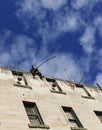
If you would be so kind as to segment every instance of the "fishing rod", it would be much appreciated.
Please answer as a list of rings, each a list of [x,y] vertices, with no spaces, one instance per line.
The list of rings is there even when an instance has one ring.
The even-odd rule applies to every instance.
[[[67,73],[66,69],[64,69],[65,75],[66,73],[67,79],[68,77],[71,82],[76,82],[73,80],[72,79],[68,73]],[[82,73],[80,73],[80,77],[81,75],[80,79],[81,78],[78,83],[81,83],[82,82],[84,78]]]
[[[72,82],[72,80],[70,76],[67,72],[65,68],[64,71],[65,73],[67,77],[67,79],[68,77],[71,82]]]
[[[47,59],[39,65],[37,65],[39,66],[35,68],[37,69],[50,60],[56,57],[57,56],[53,56]]]

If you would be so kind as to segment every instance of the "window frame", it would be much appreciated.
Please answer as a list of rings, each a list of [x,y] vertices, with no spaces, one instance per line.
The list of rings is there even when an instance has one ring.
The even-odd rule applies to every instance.
[[[59,86],[55,79],[50,78],[46,78],[47,82],[50,83],[52,83],[52,85],[50,84],[51,86],[50,91],[54,93],[62,94],[66,94],[67,93],[63,92],[62,88]],[[55,89],[57,88],[58,90],[53,90],[54,87],[57,87]]]
[[[88,96],[85,96],[81,95],[81,97],[88,99],[96,99],[93,97],[92,96],[88,91],[84,85],[77,83],[75,84],[76,88],[83,88],[83,89],[87,95]]]
[[[84,128],[79,119],[74,111],[72,107],[62,106],[62,109],[68,122],[70,123],[70,126],[72,130],[86,130],[88,129]],[[72,127],[71,125],[71,121],[75,121],[75,122],[78,127]],[[73,119],[70,118],[66,115],[67,111],[69,115],[71,112],[71,114],[73,118]]]
[[[27,80],[26,79],[24,75],[23,76],[23,72],[17,71],[12,70],[12,75],[18,77],[19,77],[19,76],[23,78],[24,82],[24,86],[23,84],[15,83],[14,82],[14,86],[26,88],[32,89],[32,87],[28,86]]]
[[[49,126],[45,125],[45,124],[40,113],[38,108],[35,102],[23,101],[23,105],[25,109],[27,116],[29,120],[29,125],[28,123],[29,128],[44,128],[49,129]],[[32,117],[34,117],[32,118],[37,117],[38,123],[39,124],[32,124],[30,118]],[[31,108],[32,114],[29,114],[27,111],[27,107],[30,108]],[[30,105],[30,106],[29,107],[29,105]]]

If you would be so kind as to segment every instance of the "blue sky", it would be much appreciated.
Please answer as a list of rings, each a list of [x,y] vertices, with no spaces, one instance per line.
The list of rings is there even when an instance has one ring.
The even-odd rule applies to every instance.
[[[43,61],[49,57],[54,56],[57,57],[48,62],[39,68],[42,73],[47,76],[56,77],[69,80],[70,78],[74,81],[79,82],[83,74],[83,83],[92,84],[94,85],[97,81],[101,86],[102,84],[102,42],[102,0],[0,0],[0,66],[8,67],[23,70],[28,72],[33,64],[36,67]],[[65,70],[66,68],[66,74]]]

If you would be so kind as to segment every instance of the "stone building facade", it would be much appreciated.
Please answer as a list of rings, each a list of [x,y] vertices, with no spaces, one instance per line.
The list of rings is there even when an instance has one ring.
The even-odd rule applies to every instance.
[[[44,76],[42,79],[37,75],[33,76],[32,75],[31,73],[0,67],[0,130],[48,130],[46,129],[53,130],[102,130],[102,91],[100,88],[93,86],[71,82],[66,81],[64,80],[47,77]]]

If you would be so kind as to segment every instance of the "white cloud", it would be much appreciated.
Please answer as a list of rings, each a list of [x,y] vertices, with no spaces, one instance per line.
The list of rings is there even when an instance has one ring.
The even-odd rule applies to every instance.
[[[77,17],[75,16],[70,16],[68,20],[67,21],[67,29],[73,31],[74,30],[75,31],[77,27],[78,21],[77,22]]]
[[[102,57],[102,48],[99,49],[98,48],[94,57],[95,58],[95,62],[96,68],[99,70],[97,71],[102,71],[102,59],[101,61]]]
[[[95,37],[95,29],[93,27],[89,26],[87,26],[85,31],[81,38],[80,39],[80,44],[81,44],[83,48],[86,53],[92,53],[94,51]]]
[[[64,14],[60,12],[56,14],[55,15],[52,20],[52,26],[49,26],[51,25],[47,22],[42,23],[38,26],[40,26],[39,30],[39,34],[40,34],[43,40],[43,44],[49,44],[49,40],[51,43],[51,40],[54,40],[62,34],[66,32],[75,32],[77,30],[81,23],[81,19],[79,18],[79,14],[74,12],[70,12],[70,11],[71,10],[67,9],[65,14]]]
[[[54,10],[60,9],[59,8],[67,3],[67,0],[41,0],[42,4],[43,7],[46,8]]]
[[[101,37],[102,37],[102,16],[100,15],[101,16],[97,16],[94,21],[95,26],[98,30]]]
[[[88,5],[88,4],[90,0],[72,0],[71,3],[73,8],[78,9],[80,9]]]
[[[6,44],[7,44],[10,36],[11,36],[12,32],[9,30],[4,30],[4,31],[0,33],[0,52],[5,51],[3,50],[7,48],[3,45]]]
[[[42,21],[45,17],[46,15],[46,10],[45,12],[42,8],[41,2],[38,0],[25,0],[17,2],[18,8],[17,12],[16,13],[17,16],[19,20],[23,21],[22,22],[25,26],[25,28],[28,28],[33,26],[38,26]],[[36,25],[35,24],[34,20],[35,22],[36,20]]]
[[[94,27],[95,29],[97,25],[98,27],[100,32],[102,32],[101,25],[101,18],[96,18],[95,22],[95,26],[91,27],[90,27],[93,22],[93,21],[89,20],[86,22],[83,15],[81,14],[80,10],[76,11],[72,9],[84,9],[85,12],[88,12],[84,15],[89,15],[90,16],[92,9],[96,3],[101,2],[102,0],[72,0],[71,3],[71,4],[73,8],[69,7],[68,2],[68,0],[22,0],[24,1],[20,1],[18,5],[17,15],[20,20],[22,20],[22,23],[25,24],[25,28],[27,29],[31,28],[35,35],[35,30],[33,30],[33,28],[36,28],[36,33],[41,36],[42,39],[44,44],[48,44],[49,42],[50,41],[57,38],[61,34],[65,32],[75,32],[86,26],[87,26],[88,23],[89,29],[87,27],[84,34],[81,39],[81,46],[83,43],[83,49],[88,52],[91,53],[93,50],[93,46],[95,41],[94,36]],[[60,6],[61,8],[62,6],[64,7],[60,10]],[[48,10],[50,10],[48,15]],[[64,6],[62,5],[66,5]],[[91,11],[90,9],[91,7]]]
[[[82,70],[82,72],[86,72],[86,73],[90,72],[90,68],[92,63],[92,59],[93,60],[91,55],[85,54],[85,55],[81,57],[78,61]],[[85,75],[85,77],[86,77],[86,76]]]
[[[102,48],[98,51],[100,57],[101,55],[102,57]]]
[[[14,57],[15,54],[15,58],[18,54],[19,58],[23,58],[21,59],[26,58],[30,56],[32,51],[35,52],[36,48],[36,46],[34,40],[24,35],[19,35],[15,37],[15,40],[13,44],[12,42],[11,48],[11,52]]]
[[[81,20],[78,11],[77,13],[71,10],[70,9],[67,5],[67,7],[63,7],[63,9],[61,10],[56,11],[55,9],[59,8],[61,6],[67,2],[67,0],[56,0],[58,1],[52,0],[42,0],[42,2],[35,0],[28,1],[24,0],[25,1],[21,2],[19,10],[17,10],[17,15],[20,20],[22,20],[23,24],[25,24],[25,28],[37,27],[37,32],[39,36],[39,33],[43,40],[43,43],[48,43],[49,41],[54,39],[58,37],[61,33],[66,32],[72,32],[76,31],[81,24]],[[51,11],[48,17],[51,22],[51,25],[47,20],[46,13],[47,15],[47,10],[42,8],[43,6],[49,9],[53,8],[53,9],[52,13]]]
[[[69,32],[67,31],[72,32],[77,30],[75,29],[77,29],[79,24],[80,24],[79,14],[74,12],[70,12],[70,9],[69,11],[68,9],[69,12],[65,13],[67,14],[62,15],[58,15],[55,19],[55,23],[57,23],[58,27],[58,29],[57,30],[61,32]]]
[[[95,85],[97,83],[102,86],[102,73],[99,73],[96,77],[96,79],[94,83]]]
[[[71,4],[73,8],[79,10],[85,8],[87,8],[91,11],[93,7],[97,4],[97,3],[102,2],[102,0],[71,0]],[[88,11],[87,9],[86,11]],[[90,10],[90,9],[91,9],[91,10]]]
[[[2,66],[7,66],[11,61],[11,57],[9,53],[5,52],[1,54],[0,55],[0,62],[1,66],[4,65]]]
[[[28,66],[31,66],[33,61],[38,59],[36,57],[35,59],[36,50],[35,41],[31,38],[28,37],[24,35],[18,35],[12,34],[14,33],[8,30],[5,30],[1,35],[0,33],[0,37],[2,37],[2,39],[0,39],[0,45],[2,42],[2,46],[0,46],[1,47],[0,50],[1,50],[0,53],[0,64],[6,66],[14,67],[14,66],[18,68],[20,68],[22,63],[24,62],[28,63]],[[24,68],[29,69],[27,68],[23,66],[23,69],[26,69]]]
[[[88,25],[87,24],[87,23],[79,10],[75,12],[76,11],[72,9],[74,8],[79,9],[81,8],[85,9],[86,13],[88,10],[88,16],[91,12],[90,9],[88,9],[83,7],[90,7],[91,5],[91,9],[95,4],[102,1],[102,0],[72,0],[71,3],[73,7],[73,8],[70,8],[67,2],[69,1],[67,0],[24,0],[20,2],[18,7],[19,7],[17,11],[17,15],[20,20],[22,20],[22,23],[25,24],[25,28],[35,28],[36,26],[36,33],[41,36],[42,39],[44,44],[48,44],[51,40],[55,39],[59,36],[64,32],[75,32],[79,29],[80,30],[84,25],[84,27]],[[94,35],[96,26],[102,35],[101,22],[102,21],[100,17],[96,17],[93,28],[91,25],[93,22],[92,20],[88,21],[89,30],[87,26],[86,28],[85,32],[81,38],[81,45],[82,45],[84,50],[89,53],[93,52],[94,48],[93,47],[95,40]],[[59,8],[64,5],[67,5],[60,10],[56,10],[59,9]],[[50,11],[48,15],[47,13],[48,9],[53,9],[51,10]],[[35,30],[32,29],[34,33],[35,35]],[[49,19],[49,21],[47,20]],[[48,16],[48,19],[47,18]]]

